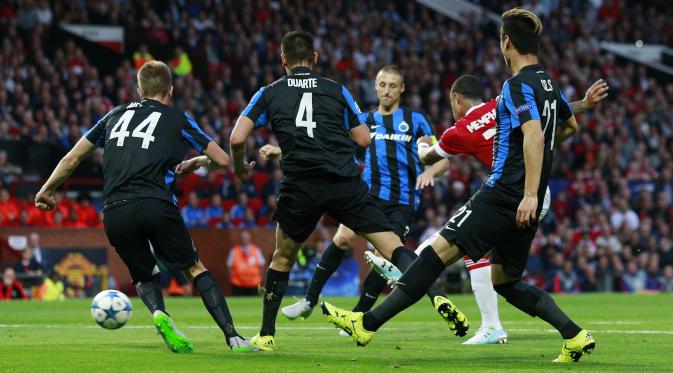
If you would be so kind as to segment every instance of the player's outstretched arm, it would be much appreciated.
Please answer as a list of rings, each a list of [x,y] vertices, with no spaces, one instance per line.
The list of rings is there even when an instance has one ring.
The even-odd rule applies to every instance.
[[[576,133],[578,129],[578,125],[574,115],[567,120],[556,127],[556,132],[554,138],[554,144],[557,145],[561,143]]]
[[[230,137],[230,145],[233,164],[234,174],[241,179],[247,179],[251,169],[254,167],[254,163],[248,164],[245,162],[246,146],[246,142],[254,128],[254,122],[249,118],[241,114],[238,119]]]
[[[416,189],[422,189],[428,186],[434,186],[434,179],[444,174],[449,168],[449,159],[442,159],[426,169],[426,170],[417,177],[416,185]]]
[[[535,221],[537,209],[538,201],[537,195],[540,181],[544,151],[544,137],[540,120],[530,120],[521,125],[521,129],[523,133],[523,147],[525,170],[524,196],[518,208],[516,218],[517,226],[522,227],[528,226]]]
[[[371,143],[371,137],[369,128],[366,125],[362,124],[351,129],[350,128],[350,133],[353,140],[357,145],[363,148],[368,147]]]
[[[49,210],[53,209],[55,202],[54,194],[57,188],[68,178],[81,162],[95,150],[96,145],[90,141],[86,137],[82,137],[76,144],[61,160],[45,183],[37,194],[35,200],[36,207],[42,210]]]
[[[571,105],[572,109],[575,114],[579,114],[595,108],[598,103],[599,103],[607,97],[609,88],[608,84],[602,79],[599,79],[592,84],[587,90],[583,99],[581,100],[572,102]]]
[[[219,145],[211,141],[204,150],[205,155],[192,158],[182,162],[176,167],[175,171],[177,175],[182,175],[191,173],[202,167],[207,167],[209,171],[211,171],[224,168],[230,164],[230,157]]]

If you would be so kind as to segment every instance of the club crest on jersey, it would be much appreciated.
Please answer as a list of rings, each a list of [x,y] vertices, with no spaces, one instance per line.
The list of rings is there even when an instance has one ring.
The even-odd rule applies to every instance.
[[[407,122],[403,120],[398,124],[398,128],[400,132],[406,132],[408,131],[410,127],[408,123]]]
[[[526,103],[515,108],[515,114],[518,115],[521,113],[528,111],[531,109],[532,109],[533,105],[530,103]]]

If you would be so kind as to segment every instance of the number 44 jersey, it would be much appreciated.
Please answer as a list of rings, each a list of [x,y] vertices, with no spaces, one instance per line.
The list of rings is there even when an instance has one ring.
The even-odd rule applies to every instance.
[[[366,116],[362,114],[349,91],[341,84],[314,74],[306,67],[297,67],[292,70],[290,74],[267,86],[260,89],[240,115],[250,118],[257,128],[268,125],[277,138],[283,155],[281,162],[281,167],[286,178],[317,179],[324,177],[358,177],[358,168],[355,162],[355,146],[349,132],[352,128],[365,123]]]
[[[112,202],[137,198],[157,198],[177,203],[171,189],[175,176],[174,168],[184,157],[189,146],[201,154],[211,139],[188,114],[151,99],[145,99],[141,102],[135,102],[116,107],[99,120],[85,135],[89,141],[104,148],[103,172],[104,176],[104,203],[108,204]]]

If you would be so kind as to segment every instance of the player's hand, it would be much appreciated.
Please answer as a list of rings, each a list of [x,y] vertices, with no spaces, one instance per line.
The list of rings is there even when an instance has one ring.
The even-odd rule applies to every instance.
[[[417,139],[417,146],[421,146],[422,143],[429,145],[427,146],[432,146],[433,144],[433,140],[431,136],[422,136]]]
[[[177,165],[175,169],[175,174],[180,175],[191,174],[202,166],[199,162],[196,161],[196,158],[191,158],[193,159],[186,160]]]
[[[516,219],[516,223],[519,228],[524,228],[529,226],[535,222],[538,203],[538,199],[536,195],[534,196],[524,196],[519,205],[517,211]]]
[[[244,181],[248,179],[250,175],[256,164],[254,161],[249,163],[245,162],[243,163],[243,167],[241,168],[234,167],[234,173],[240,180]]]
[[[607,97],[609,88],[608,84],[602,79],[599,79],[590,86],[587,90],[584,98],[583,99],[588,109],[592,109],[601,101]]]
[[[433,170],[429,168],[422,173],[417,177],[416,185],[416,189],[419,190],[424,188],[428,186],[434,186],[435,184],[435,178]]]
[[[35,198],[35,204],[38,209],[45,211],[51,211],[54,207],[56,202],[53,191],[40,190],[37,194]]]
[[[276,146],[268,144],[262,147],[259,151],[260,156],[264,159],[266,160],[271,159],[277,159],[281,157],[282,156],[282,152],[280,148]]]

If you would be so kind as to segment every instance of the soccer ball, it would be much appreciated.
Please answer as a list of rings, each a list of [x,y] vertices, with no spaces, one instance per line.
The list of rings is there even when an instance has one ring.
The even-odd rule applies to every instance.
[[[91,304],[91,314],[93,319],[102,327],[106,329],[118,329],[125,325],[132,315],[132,304],[128,297],[122,292],[114,290],[105,290],[95,296]]]

